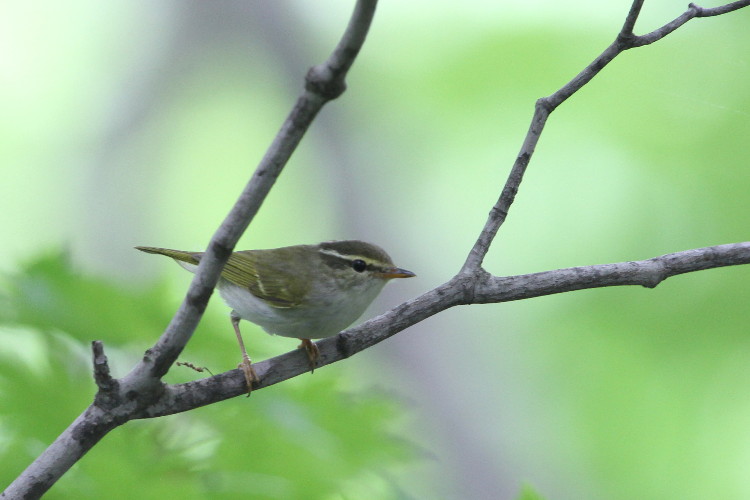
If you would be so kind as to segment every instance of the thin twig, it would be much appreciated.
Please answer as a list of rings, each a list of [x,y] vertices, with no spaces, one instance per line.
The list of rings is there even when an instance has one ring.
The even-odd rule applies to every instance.
[[[750,1],[746,0],[739,0],[725,5],[712,8],[703,8],[693,3],[689,3],[689,7],[696,10],[696,17],[708,17],[720,15],[728,13],[750,5]]]
[[[621,36],[625,36],[632,35],[635,24],[639,15],[644,2],[644,0],[634,0],[622,28],[620,32]]]
[[[692,19],[697,17],[702,18],[715,16],[727,13],[750,5],[750,0],[742,0],[714,8],[704,8],[692,3],[689,4],[688,10],[670,22],[659,28],[647,34],[633,38],[633,47],[639,47],[653,43],[663,38],[677,29]]]
[[[626,50],[652,43],[668,35],[694,17],[705,17],[718,15],[736,10],[750,5],[750,0],[742,0],[711,9],[705,9],[691,4],[687,11],[655,31],[642,36],[634,36],[632,32],[643,4],[643,0],[634,0],[622,29],[613,43],[609,46],[585,68],[569,82],[554,93],[547,97],[538,99],[530,127],[504,187],[498,200],[491,210],[487,220],[478,238],[469,253],[461,271],[469,274],[480,268],[485,256],[499,229],[505,221],[549,115],[561,104],[590,81],[608,64],[617,56]]]
[[[94,377],[96,383],[100,390],[110,390],[113,380],[111,376],[107,358],[104,352],[103,342],[99,341],[92,341],[92,357]]]

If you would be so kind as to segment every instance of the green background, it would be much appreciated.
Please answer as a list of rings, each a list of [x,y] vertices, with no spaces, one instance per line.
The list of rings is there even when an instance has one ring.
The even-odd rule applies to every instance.
[[[749,267],[735,267],[678,276],[651,290],[636,287],[590,290],[506,304],[463,307],[442,313],[351,359],[254,394],[181,415],[129,424],[112,432],[50,491],[48,498],[194,498],[510,498],[585,499],[750,498]],[[135,244],[201,250],[231,206],[299,93],[306,69],[326,58],[347,23],[351,2],[167,1],[6,4],[0,17],[0,170],[0,272],[0,484],[6,485],[87,406],[93,395],[89,341],[103,340],[115,375],[123,376],[158,337],[180,301],[191,276],[169,261],[135,252]],[[342,97],[324,108],[238,247],[261,248],[356,237],[378,243],[419,278],[391,284],[367,313],[372,316],[448,280],[459,268],[497,197],[528,127],[534,102],[567,82],[613,40],[629,7],[627,2],[383,2]],[[749,239],[750,10],[694,21],[656,44],[624,53],[551,116],[518,197],[485,262],[488,270],[498,276],[646,258],[671,252]],[[218,372],[236,367],[239,356],[225,306],[215,298],[182,359]],[[245,323],[242,328],[254,360],[280,354],[297,345]],[[684,1],[647,2],[635,32],[652,30],[685,10]],[[168,383],[201,377],[183,367],[167,374]]]

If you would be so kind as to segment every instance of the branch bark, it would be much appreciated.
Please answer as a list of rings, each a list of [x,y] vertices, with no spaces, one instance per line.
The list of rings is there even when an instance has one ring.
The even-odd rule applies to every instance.
[[[379,316],[330,338],[317,342],[321,356],[319,362],[320,366],[340,361],[377,344],[408,327],[451,307],[463,305],[507,302],[579,290],[614,286],[637,285],[652,289],[665,279],[681,274],[727,266],[750,264],[750,241],[689,250],[644,260],[568,268],[522,275],[504,277],[494,276],[481,270],[471,274],[460,273],[447,282]],[[140,414],[136,418],[149,418],[178,413],[247,393],[243,379],[238,370],[232,370],[215,376],[183,384],[166,386],[163,398]],[[261,380],[254,390],[273,385],[309,371],[309,363],[303,351],[298,350],[253,364]]]
[[[185,297],[174,317],[156,344],[145,353],[141,361],[121,380],[110,379],[101,344],[94,343],[95,372],[99,391],[94,402],[1,494],[0,498],[39,498],[74,464],[106,434],[163,398],[165,387],[161,379],[176,360],[197,327],[223,267],[237,242],[254,217],[271,188],[317,114],[327,102],[340,96],[346,88],[345,78],[364,42],[376,8],[377,0],[358,0],[345,32],[335,49],[325,62],[310,69],[305,80],[305,88],[265,155],[229,213],[211,239]]]
[[[629,49],[650,44],[668,35],[694,17],[708,17],[724,14],[750,5],[750,0],[742,0],[711,9],[700,8],[691,2],[687,11],[658,29],[642,36],[633,35],[633,29],[645,0],[634,0],[621,30],[614,42],[610,45],[584,69],[570,81],[550,96],[541,98],[536,103],[530,127],[504,187],[498,200],[491,210],[487,221],[463,266],[462,272],[470,272],[481,267],[482,262],[496,234],[506,218],[548,118],[556,108],[595,77],[602,69],[621,53]]]
[[[95,401],[2,493],[1,498],[38,498],[108,432],[131,419],[156,417],[186,411],[245,393],[245,380],[239,369],[189,383],[171,386],[163,383],[161,378],[175,361],[197,326],[223,266],[241,235],[248,226],[289,158],[322,106],[345,91],[345,77],[363,43],[374,14],[377,0],[359,0],[345,34],[327,61],[307,72],[305,89],[231,211],[212,238],[183,302],[163,335],[129,374],[119,380],[111,378],[101,342],[93,342],[95,380],[99,388]],[[458,305],[505,302],[576,290],[609,286],[639,285],[651,288],[673,275],[725,266],[750,263],[750,242],[695,249],[640,261],[571,268],[511,277],[492,276],[482,268],[482,262],[500,227],[504,223],[550,113],[593,78],[621,52],[658,41],[693,18],[721,15],[750,5],[750,0],[742,0],[714,8],[701,8],[691,3],[686,12],[660,28],[643,36],[635,36],[632,32],[644,0],[635,0],[615,41],[578,75],[552,95],[539,99],[527,134],[501,194],[460,271],[448,282],[365,323],[319,342],[321,366],[350,357],[443,310]],[[257,390],[306,372],[310,368],[303,352],[295,351],[253,365],[261,379]]]

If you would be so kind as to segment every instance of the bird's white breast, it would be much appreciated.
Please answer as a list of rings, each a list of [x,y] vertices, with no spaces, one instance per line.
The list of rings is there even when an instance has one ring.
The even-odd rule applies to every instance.
[[[225,301],[241,318],[259,325],[268,333],[293,338],[322,338],[332,336],[349,326],[361,315],[382,289],[385,281],[378,281],[356,290],[352,290],[340,300],[331,300],[325,297],[312,297],[311,304],[287,308],[275,307],[256,297],[247,290],[222,279],[218,287],[220,294]]]

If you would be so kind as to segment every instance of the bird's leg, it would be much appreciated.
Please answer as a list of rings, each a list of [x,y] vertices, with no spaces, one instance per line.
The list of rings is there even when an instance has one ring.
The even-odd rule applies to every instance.
[[[252,390],[254,382],[258,382],[259,378],[252,366],[251,361],[246,351],[239,327],[240,316],[239,318],[233,310],[230,316],[232,324],[234,328],[241,351],[242,355],[242,362],[237,366],[243,370],[246,381],[249,396]]]
[[[311,373],[314,373],[314,370],[317,365],[317,361],[320,357],[320,353],[319,349],[316,344],[309,339],[305,338],[301,338],[301,344],[297,347],[301,349],[304,348],[306,351],[311,369]]]

